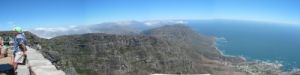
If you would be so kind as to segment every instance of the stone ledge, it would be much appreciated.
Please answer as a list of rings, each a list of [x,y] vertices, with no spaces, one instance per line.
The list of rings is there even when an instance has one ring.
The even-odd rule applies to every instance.
[[[16,72],[17,72],[17,75],[30,75],[30,72],[28,68],[28,65],[18,65],[18,68]]]
[[[41,53],[34,49],[29,47],[27,47],[28,51],[27,52],[27,58],[28,64],[33,75],[65,75],[65,73],[61,70],[57,70],[57,69],[50,61],[45,58],[44,57]]]
[[[48,60],[28,60],[29,67],[30,66],[32,67],[39,66],[52,65],[52,63]]]

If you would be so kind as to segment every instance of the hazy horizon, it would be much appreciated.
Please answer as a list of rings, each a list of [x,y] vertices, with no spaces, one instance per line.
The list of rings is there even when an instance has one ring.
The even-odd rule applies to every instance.
[[[0,30],[11,30],[13,27],[13,25],[21,26],[25,29],[32,29],[40,27],[51,28],[59,27],[97,24],[105,22],[128,21],[137,20],[135,21],[158,20],[168,20],[177,19],[181,20],[196,19],[223,19],[246,20],[272,22],[295,24],[299,24],[300,15],[297,13],[300,13],[297,7],[300,7],[299,0],[242,0],[244,1],[236,0],[172,0],[42,0],[44,1],[36,0],[28,0],[24,1],[12,0],[0,0],[0,10],[4,10],[0,12],[0,23],[1,27]]]

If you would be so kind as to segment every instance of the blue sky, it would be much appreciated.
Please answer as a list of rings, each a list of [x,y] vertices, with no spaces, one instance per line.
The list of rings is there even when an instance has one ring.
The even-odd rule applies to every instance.
[[[0,0],[0,30],[8,30],[12,29],[13,25],[20,26],[27,29],[32,29],[38,27],[56,27],[60,26],[81,25],[95,24],[104,22],[117,21],[136,20],[140,21],[145,20],[156,20],[179,19],[234,19],[266,21],[275,22],[291,23],[296,24],[300,24],[300,0]]]

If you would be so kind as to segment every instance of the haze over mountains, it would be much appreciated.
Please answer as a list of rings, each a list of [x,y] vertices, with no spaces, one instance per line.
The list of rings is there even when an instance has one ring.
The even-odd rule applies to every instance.
[[[39,27],[34,29],[28,30],[31,31],[31,32],[36,34],[39,36],[44,38],[48,38],[48,39],[56,36],[65,35],[75,34],[92,33],[99,33],[99,32],[103,33],[116,34],[135,34],[141,32],[141,31],[156,27],[163,25],[180,24],[185,24],[186,22],[182,20],[162,20],[164,21],[158,20],[151,20],[147,21],[127,21],[111,22],[107,22],[99,24],[87,25],[70,26],[66,27],[59,27],[49,28]]]
[[[92,33],[97,33],[99,32],[113,34],[135,34],[141,32],[141,31],[157,27],[164,25],[181,24],[185,24],[193,28],[194,27],[212,25],[214,26],[219,25],[224,25],[224,23],[226,23],[230,25],[235,25],[240,24],[237,26],[247,26],[266,25],[275,25],[292,26],[296,26],[298,25],[286,24],[277,23],[267,22],[253,21],[239,20],[235,20],[217,19],[213,19],[209,20],[157,20],[137,21],[124,21],[110,22],[106,22],[98,24],[86,25],[75,25],[56,27],[52,27],[48,28],[44,27],[38,27],[33,29],[29,29],[29,31],[43,38],[52,38],[56,36],[65,35],[77,34]],[[200,23],[200,25],[198,24],[199,25],[192,24],[196,22]]]

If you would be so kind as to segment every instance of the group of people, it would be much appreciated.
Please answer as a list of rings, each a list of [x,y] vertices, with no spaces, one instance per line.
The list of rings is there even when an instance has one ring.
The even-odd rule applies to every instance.
[[[24,64],[25,59],[27,54],[26,53],[27,50],[26,45],[27,41],[25,37],[25,35],[21,27],[16,27],[13,29],[14,37],[13,42],[9,42],[8,44],[4,44],[4,39],[2,37],[4,37],[3,35],[1,38],[1,34],[0,37],[0,51],[0,74],[4,73],[5,74],[12,75],[10,74],[14,75],[18,65],[20,64]],[[12,47],[10,46],[11,44],[12,46]]]

